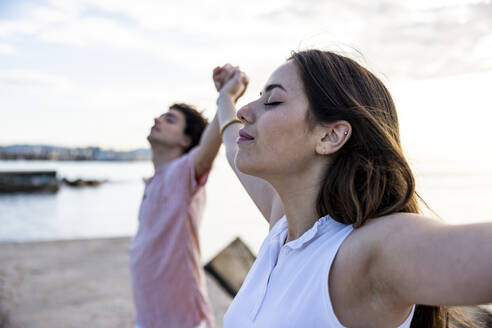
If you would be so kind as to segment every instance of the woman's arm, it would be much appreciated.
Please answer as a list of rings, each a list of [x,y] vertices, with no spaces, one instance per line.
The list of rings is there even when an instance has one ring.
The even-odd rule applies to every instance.
[[[468,305],[488,303],[492,302],[492,223],[460,225],[449,225],[417,215],[401,213],[373,221],[385,220],[373,225],[377,239],[375,243],[374,256],[369,269],[370,278],[376,283],[372,286],[380,286],[384,296],[392,302],[403,304],[450,305]]]
[[[238,147],[236,141],[238,137],[238,132],[242,125],[240,124],[231,124],[223,132],[222,139],[226,149],[226,157],[231,167],[250,196],[264,217],[269,223],[271,228],[283,215],[280,199],[274,189],[269,183],[262,179],[241,173],[236,167],[234,161]],[[248,80],[244,73],[229,66],[232,72],[225,77],[220,75],[220,70],[214,70],[214,79],[217,87],[220,91],[217,101],[218,110],[217,113],[219,125],[221,127],[231,120],[236,118],[236,111],[235,104],[247,88]]]

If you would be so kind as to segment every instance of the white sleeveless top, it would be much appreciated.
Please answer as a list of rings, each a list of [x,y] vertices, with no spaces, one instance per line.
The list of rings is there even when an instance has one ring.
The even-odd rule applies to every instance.
[[[228,328],[320,327],[327,328],[343,328],[334,313],[329,294],[328,281],[329,272],[335,256],[343,241],[353,230],[352,226],[339,223],[328,216],[323,217],[316,222],[314,226],[297,239],[284,244],[288,231],[287,221],[284,215],[272,228],[261,246],[256,260],[250,270],[241,288],[224,316],[223,327]],[[409,328],[413,315],[415,305],[409,316],[398,328]]]

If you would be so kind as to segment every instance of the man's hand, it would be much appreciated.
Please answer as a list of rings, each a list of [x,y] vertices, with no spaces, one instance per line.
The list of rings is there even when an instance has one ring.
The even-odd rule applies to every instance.
[[[216,89],[219,92],[226,82],[232,77],[234,68],[231,64],[226,64],[223,66],[218,66],[214,68],[213,73],[213,78]]]

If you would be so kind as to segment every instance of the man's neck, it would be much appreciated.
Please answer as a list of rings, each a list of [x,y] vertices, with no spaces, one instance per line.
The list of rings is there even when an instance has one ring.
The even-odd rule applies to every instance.
[[[170,162],[180,157],[183,153],[182,148],[173,147],[171,148],[164,145],[156,144],[151,144],[152,154],[152,160],[154,167],[154,171],[156,171]]]

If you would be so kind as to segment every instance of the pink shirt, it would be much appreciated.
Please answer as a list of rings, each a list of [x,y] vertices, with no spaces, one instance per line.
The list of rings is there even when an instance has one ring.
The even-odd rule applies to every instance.
[[[134,324],[147,328],[155,328],[168,327],[185,328],[198,326],[205,319],[209,325],[213,325],[213,315],[208,300],[201,260],[198,230],[205,204],[205,191],[203,187],[207,179],[207,174],[197,182],[195,175],[193,156],[193,150],[160,168],[153,177],[145,181],[146,185],[139,213],[139,229],[130,246],[130,261],[133,292],[136,312]]]

